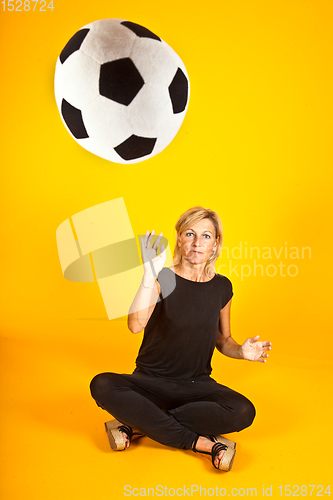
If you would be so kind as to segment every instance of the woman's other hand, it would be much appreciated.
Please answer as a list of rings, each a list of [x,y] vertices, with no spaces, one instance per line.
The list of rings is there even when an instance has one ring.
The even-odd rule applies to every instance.
[[[265,362],[269,355],[267,351],[271,351],[271,342],[267,341],[259,341],[259,335],[247,339],[240,348],[243,358],[250,361],[254,361]]]

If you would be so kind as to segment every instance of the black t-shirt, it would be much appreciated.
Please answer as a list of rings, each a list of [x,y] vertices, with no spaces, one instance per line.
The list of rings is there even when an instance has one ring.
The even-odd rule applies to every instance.
[[[137,369],[144,372],[158,377],[180,379],[195,379],[209,376],[212,370],[211,365],[211,360],[217,339],[220,311],[229,301],[233,295],[232,285],[229,279],[223,275],[217,274],[208,282],[194,282],[181,277],[168,268],[163,268],[159,274],[158,279],[161,289],[161,294],[152,314],[146,326],[142,343],[136,361]]]

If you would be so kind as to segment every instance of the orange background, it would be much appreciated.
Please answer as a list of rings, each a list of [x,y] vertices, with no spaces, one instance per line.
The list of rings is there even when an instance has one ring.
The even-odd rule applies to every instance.
[[[1,258],[2,262],[1,317],[2,360],[1,365],[1,499],[66,499],[124,498],[124,486],[149,487],[160,484],[173,488],[195,484],[205,487],[257,488],[259,498],[263,487],[273,486],[273,497],[280,497],[279,485],[328,485],[332,442],[331,421],[332,340],[330,315],[332,272],[331,260],[332,120],[332,93],[333,3],[328,1],[217,1],[204,4],[187,0],[162,2],[81,2],[54,0],[54,11],[7,12],[0,3],[1,76]],[[297,276],[253,276],[254,259],[222,256],[216,264],[233,282],[232,333],[239,343],[257,334],[273,343],[273,352],[267,365],[242,362],[214,355],[214,378],[251,398],[257,409],[257,417],[252,427],[235,436],[239,450],[231,473],[219,474],[204,460],[191,453],[163,447],[145,438],[125,453],[111,453],[102,423],[110,417],[95,405],[89,394],[89,383],[94,374],[104,371],[131,372],[142,336],[129,334],[124,318],[108,321],[97,284],[70,283],[62,277],[54,234],[59,224],[72,215],[94,205],[123,196],[135,235],[149,230],[163,231],[173,246],[173,226],[179,215],[191,206],[199,204],[216,210],[223,220],[225,247],[268,247],[282,253],[280,258],[256,260],[264,266],[297,265]],[[173,142],[155,158],[131,166],[111,163],[87,152],[72,139],[62,124],[52,92],[56,58],[70,37],[87,22],[110,17],[127,19],[147,27],[171,45],[185,63],[191,83],[190,103],[183,125]],[[311,258],[291,259],[292,248],[311,247]],[[247,264],[252,274],[242,278],[239,269]]]

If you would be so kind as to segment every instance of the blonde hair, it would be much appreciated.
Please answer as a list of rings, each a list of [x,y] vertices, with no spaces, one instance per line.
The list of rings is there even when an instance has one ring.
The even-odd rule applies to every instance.
[[[178,245],[177,237],[181,235],[183,231],[184,231],[203,219],[208,219],[212,221],[215,229],[215,238],[218,238],[217,248],[214,254],[210,257],[206,263],[204,270],[207,277],[211,278],[215,270],[215,263],[220,254],[223,241],[222,223],[218,215],[215,211],[198,206],[191,208],[181,215],[175,225],[175,229],[177,233],[173,257],[174,267],[180,264],[182,260],[181,251]]]

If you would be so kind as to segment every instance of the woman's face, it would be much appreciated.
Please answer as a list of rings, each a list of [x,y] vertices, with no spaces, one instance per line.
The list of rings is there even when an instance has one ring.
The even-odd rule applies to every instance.
[[[215,229],[211,219],[203,219],[194,224],[189,228],[183,231],[182,234],[177,236],[178,246],[180,247],[182,258],[192,264],[201,264],[206,262],[212,255],[213,251],[216,251],[218,244],[218,240],[215,235]]]

